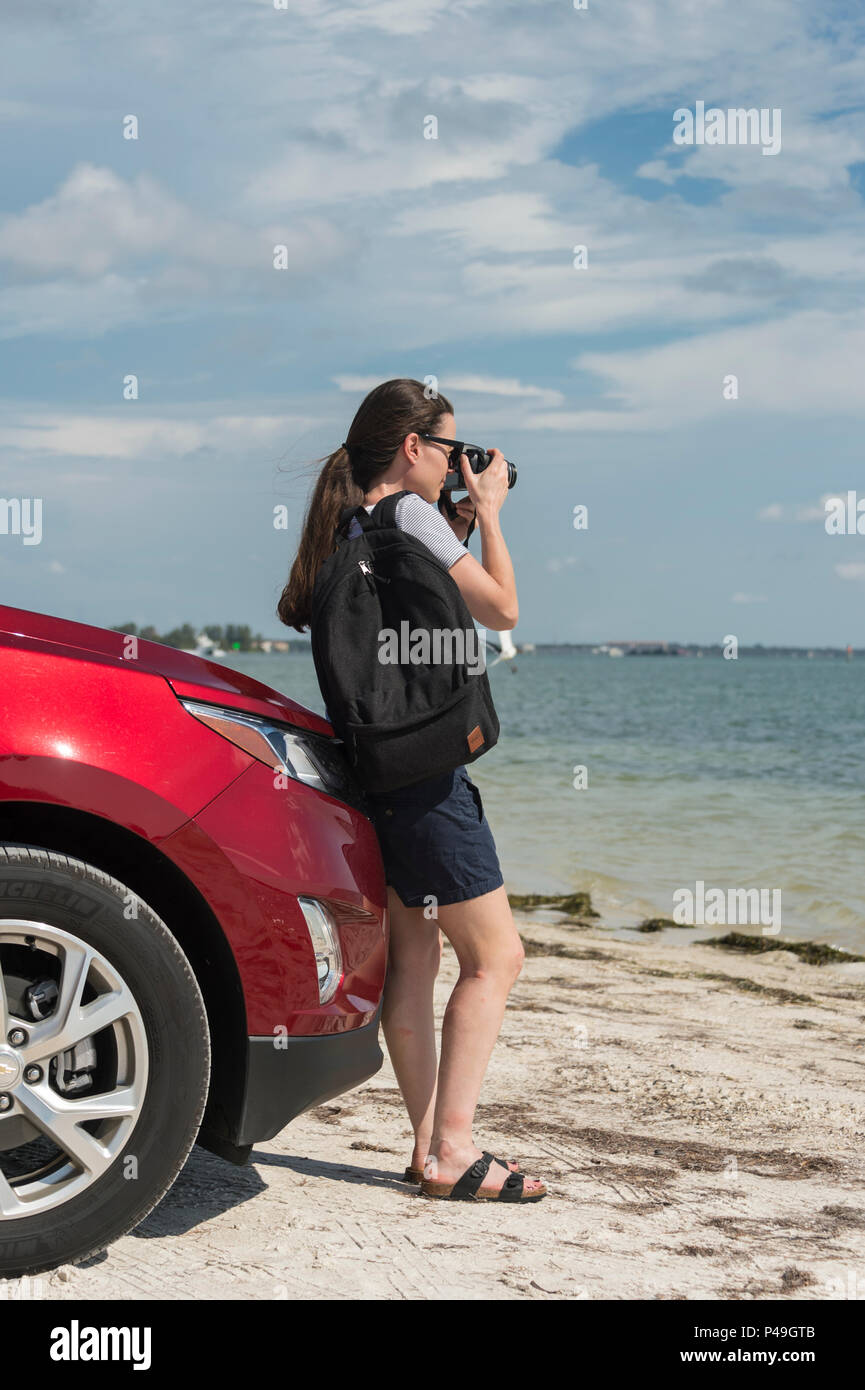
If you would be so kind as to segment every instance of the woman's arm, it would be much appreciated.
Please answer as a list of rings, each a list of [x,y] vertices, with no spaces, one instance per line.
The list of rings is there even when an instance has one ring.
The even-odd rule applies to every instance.
[[[468,552],[451,566],[449,572],[459,588],[474,619],[493,630],[510,630],[516,626],[518,619],[518,604],[514,571],[501,528],[499,515],[500,509],[508,493],[506,460],[499,450],[493,448],[491,464],[479,474],[473,474],[463,455],[462,468],[467,490],[474,505],[482,544],[482,559],[480,563]]]

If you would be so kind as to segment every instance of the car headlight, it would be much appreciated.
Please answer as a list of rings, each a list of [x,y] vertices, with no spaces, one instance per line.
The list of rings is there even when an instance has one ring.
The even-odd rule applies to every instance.
[[[363,793],[351,771],[340,740],[274,722],[265,718],[188,699],[179,701],[191,715],[275,771],[284,773],[303,783],[362,809],[364,804]]]
[[[313,898],[299,897],[298,901],[304,916],[315,953],[320,1003],[327,1003],[336,992],[343,977],[342,957],[337,926],[332,915],[322,902]]]

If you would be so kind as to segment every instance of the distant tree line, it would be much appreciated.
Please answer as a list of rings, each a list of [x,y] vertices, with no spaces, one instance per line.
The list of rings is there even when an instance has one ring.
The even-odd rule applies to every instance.
[[[152,624],[140,628],[133,622],[126,625],[114,625],[113,630],[180,649],[194,649],[200,632],[204,633],[218,646],[225,650],[246,651],[258,649],[264,637],[259,633],[253,634],[250,626],[245,624],[209,625],[197,628],[187,622],[161,635]]]

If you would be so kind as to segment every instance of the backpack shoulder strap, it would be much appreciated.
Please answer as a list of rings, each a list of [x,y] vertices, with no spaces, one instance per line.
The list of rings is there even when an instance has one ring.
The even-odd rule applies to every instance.
[[[395,510],[400,499],[410,494],[410,490],[405,489],[393,494],[390,494],[375,504],[372,513],[369,513],[363,505],[345,507],[341,512],[335,535],[336,549],[345,541],[353,518],[357,520],[362,530],[394,528],[395,524]]]
[[[362,504],[357,506],[346,506],[342,511],[334,535],[334,546],[338,549],[340,545],[348,539],[348,534],[353,518],[357,521],[363,531],[371,529],[373,525],[370,515]]]
[[[405,489],[396,493],[390,494],[378,502],[369,516],[370,523],[376,528],[386,529],[395,527],[395,513],[398,502],[404,497],[410,495],[410,490]]]

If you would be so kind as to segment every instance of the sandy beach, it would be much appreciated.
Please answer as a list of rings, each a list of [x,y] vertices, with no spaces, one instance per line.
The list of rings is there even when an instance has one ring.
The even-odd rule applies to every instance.
[[[248,1168],[235,1168],[196,1148],[169,1196],[138,1230],[92,1261],[39,1277],[36,1295],[51,1299],[623,1299],[814,1299],[865,1298],[865,1042],[865,963],[809,965],[785,950],[756,956],[649,935],[637,941],[613,939],[594,924],[559,924],[518,914],[528,958],[512,994],[481,1096],[475,1139],[547,1180],[550,1196],[523,1207],[434,1202],[401,1182],[411,1138],[390,1062],[364,1086],[300,1117],[275,1140],[257,1147]],[[457,974],[454,953],[447,945],[437,991],[438,1020]]]

